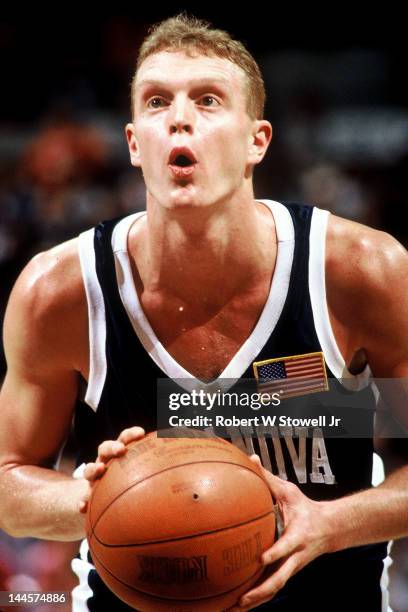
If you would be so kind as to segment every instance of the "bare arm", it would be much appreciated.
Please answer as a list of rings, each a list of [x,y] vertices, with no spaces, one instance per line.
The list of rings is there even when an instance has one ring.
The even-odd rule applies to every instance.
[[[344,312],[344,319],[353,336],[358,338],[359,345],[363,348],[374,377],[378,379],[378,385],[391,415],[408,435],[408,253],[394,238],[387,234],[342,221],[338,229],[334,221],[333,238],[341,239],[342,232],[351,230],[350,269],[346,280],[339,269],[335,279],[345,298],[353,292],[355,298]],[[327,504],[328,523],[331,527],[330,546],[332,550],[338,550],[346,547],[398,538],[408,535],[408,452],[405,457],[394,465],[385,479],[378,487]],[[385,439],[383,447],[392,447],[392,439],[388,445]],[[336,250],[332,256],[336,267]]]
[[[84,536],[84,517],[78,511],[80,501],[89,486],[86,480],[75,480],[52,468],[69,431],[77,392],[77,368],[75,346],[83,332],[81,317],[82,291],[74,245],[65,246],[36,257],[23,271],[11,295],[5,319],[4,338],[8,369],[0,397],[0,527],[13,536],[31,536],[51,539],[74,540]]]
[[[342,334],[346,353],[350,356],[363,349],[375,378],[395,378],[395,386],[386,398],[396,420],[408,431],[408,316],[408,255],[404,248],[388,235],[344,220],[333,218],[329,226],[326,272],[329,308]],[[321,554],[360,545],[408,536],[408,464],[396,465],[382,484],[377,487],[329,502],[316,502],[303,495],[296,485],[284,481],[264,470],[264,475],[279,506],[284,524],[284,535],[262,556],[265,564],[279,562],[277,570],[260,585],[241,598],[241,609],[249,609],[271,599],[285,584],[290,577]]]
[[[102,476],[110,458],[124,454],[128,443],[143,436],[145,432],[139,427],[132,427],[121,432],[117,440],[101,441],[95,462],[86,465],[85,478],[75,479],[53,469],[57,457],[70,429],[77,393],[78,372],[86,376],[88,360],[87,308],[75,241],[70,241],[34,258],[22,273],[13,290],[6,313],[4,333],[8,370],[0,396],[0,527],[14,537],[26,536],[67,541],[81,539],[86,535],[84,515],[94,481]]]

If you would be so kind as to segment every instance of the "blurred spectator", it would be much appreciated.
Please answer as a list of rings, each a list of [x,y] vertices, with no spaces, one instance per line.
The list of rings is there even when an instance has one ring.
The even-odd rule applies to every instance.
[[[37,239],[37,249],[43,249],[70,238],[83,229],[93,224],[95,219],[104,218],[110,215],[112,208],[111,192],[104,184],[104,172],[107,172],[107,148],[100,134],[88,126],[67,122],[47,127],[37,135],[23,154],[20,167],[20,175],[28,190],[27,196],[30,200],[29,221],[36,229]]]
[[[358,180],[347,175],[341,167],[333,164],[316,164],[303,172],[300,177],[300,182],[303,199],[340,216],[372,226],[378,226],[379,218],[377,204],[368,191]]]

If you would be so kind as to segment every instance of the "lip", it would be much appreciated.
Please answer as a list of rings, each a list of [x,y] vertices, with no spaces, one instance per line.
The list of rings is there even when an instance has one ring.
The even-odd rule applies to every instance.
[[[195,169],[195,164],[185,167],[169,164],[169,167],[172,173],[178,178],[185,178],[191,176]]]
[[[188,158],[193,164],[197,164],[197,160],[192,150],[188,147],[182,146],[174,147],[170,152],[168,163],[170,166],[174,166],[174,163],[178,156],[182,155]]]

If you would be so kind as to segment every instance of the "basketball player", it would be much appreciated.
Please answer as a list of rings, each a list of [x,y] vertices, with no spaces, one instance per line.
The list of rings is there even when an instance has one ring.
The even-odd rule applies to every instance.
[[[370,403],[369,376],[402,378],[408,376],[407,253],[391,236],[310,207],[253,198],[253,168],[262,161],[272,136],[271,124],[263,119],[264,89],[258,66],[242,44],[200,22],[181,17],[162,22],[142,46],[132,89],[132,122],[125,127],[132,166],[141,167],[146,185],[146,212],[107,222],[34,258],[22,273],[11,295],[4,328],[8,370],[1,395],[0,430],[0,527],[12,535],[63,540],[84,539],[84,512],[93,482],[103,473],[107,459],[125,453],[127,443],[156,428],[156,378],[253,378],[253,362],[322,351],[329,377],[347,379],[354,392],[366,394]],[[266,601],[267,610],[382,610],[380,582],[388,540],[408,535],[408,466],[396,468],[379,487],[371,488],[373,440],[320,440],[317,454],[310,439],[304,467],[295,462],[296,432],[288,439],[277,441],[261,431],[257,440],[233,439],[238,445],[261,456],[285,526],[281,538],[262,556],[266,566],[273,564],[273,573],[240,599],[239,609],[251,609]],[[74,610],[128,610],[107,588],[94,571],[85,540],[73,565],[81,583],[74,592]],[[71,478],[53,468],[73,421],[83,472]],[[406,397],[391,407],[401,419],[406,411]]]

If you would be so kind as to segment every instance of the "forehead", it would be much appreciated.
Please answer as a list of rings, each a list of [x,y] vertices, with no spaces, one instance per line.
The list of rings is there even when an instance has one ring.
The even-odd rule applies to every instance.
[[[246,78],[244,71],[238,66],[229,60],[215,56],[209,56],[195,53],[191,56],[182,51],[160,51],[147,57],[141,65],[138,71],[135,84],[136,91],[154,82],[162,82],[167,85],[176,87],[200,81],[213,81],[235,91],[240,90],[244,91]]]

